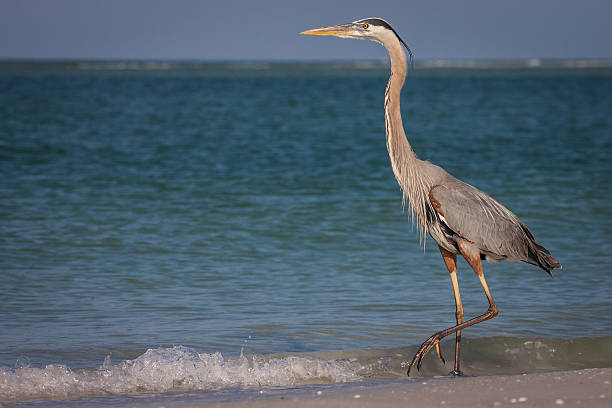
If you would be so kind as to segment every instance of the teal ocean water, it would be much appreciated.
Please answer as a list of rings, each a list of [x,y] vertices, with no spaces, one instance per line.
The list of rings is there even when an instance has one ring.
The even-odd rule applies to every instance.
[[[120,405],[142,391],[156,401],[172,400],[178,391],[188,401],[261,388],[398,378],[418,345],[435,331],[454,324],[454,302],[450,281],[434,241],[428,238],[424,249],[410,224],[387,155],[382,104],[389,68],[375,63],[294,64],[61,63],[2,63],[0,70],[0,401],[18,401],[17,406],[38,406],[33,400],[86,398],[73,406]],[[500,310],[498,318],[464,330],[464,371],[473,375],[612,366],[612,68],[541,68],[437,69],[417,67],[406,80],[402,102],[405,131],[417,154],[488,193],[516,213],[564,266],[553,278],[534,266],[513,263],[485,264],[485,275]],[[488,305],[475,275],[461,259],[458,275],[467,317],[483,313]],[[452,370],[429,355],[421,375],[441,375]],[[442,347],[451,361],[452,338]]]

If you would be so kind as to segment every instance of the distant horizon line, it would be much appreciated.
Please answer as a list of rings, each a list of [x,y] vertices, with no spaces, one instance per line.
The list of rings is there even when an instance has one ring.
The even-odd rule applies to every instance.
[[[298,59],[284,58],[245,58],[241,59],[235,58],[200,59],[196,58],[147,58],[135,57],[131,58],[113,57],[95,57],[91,58],[71,57],[20,57],[0,56],[0,62],[12,61],[19,62],[85,62],[91,61],[100,62],[115,62],[119,61],[134,62],[165,62],[206,63],[210,62],[214,63],[247,62],[299,63],[304,62],[351,62],[355,61],[362,62],[378,62],[387,61],[389,57],[375,58],[339,58],[335,59],[323,58],[302,58]],[[421,58],[420,61],[527,61],[531,60],[552,61],[574,61],[578,60],[589,61],[612,61],[612,56],[608,57],[475,57],[471,58],[465,57],[439,57]]]
[[[12,65],[27,64],[76,64],[75,68],[86,69],[169,69],[184,66],[197,66],[232,65],[255,68],[259,67],[263,69],[291,65],[327,65],[350,66],[364,69],[389,66],[388,58],[372,59],[242,59],[156,59],[135,58],[131,59],[117,58],[17,58],[0,56],[0,64]],[[612,57],[597,57],[595,58],[450,58],[434,58],[415,60],[415,66],[426,68],[566,68],[612,68]]]

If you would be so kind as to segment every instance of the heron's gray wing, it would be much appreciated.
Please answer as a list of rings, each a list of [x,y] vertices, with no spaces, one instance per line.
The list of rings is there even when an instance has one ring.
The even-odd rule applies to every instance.
[[[474,187],[458,180],[452,183],[434,186],[430,192],[430,201],[440,216],[441,221],[460,237],[474,243],[484,253],[498,259],[519,260],[526,260],[528,255],[527,240],[527,229],[517,216],[491,197]]]

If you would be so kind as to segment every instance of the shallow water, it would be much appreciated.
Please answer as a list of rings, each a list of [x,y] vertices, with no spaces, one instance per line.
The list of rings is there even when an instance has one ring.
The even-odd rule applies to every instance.
[[[394,377],[416,346],[433,332],[454,323],[454,303],[447,272],[431,238],[423,249],[401,206],[401,194],[388,164],[382,110],[386,67],[283,64],[184,65],[48,64],[0,63],[0,271],[0,400],[118,393],[263,385],[275,386]],[[611,222],[612,72],[608,69],[416,70],[407,79],[402,103],[406,132],[416,153],[492,195],[515,212],[563,265],[553,278],[529,264],[484,265],[487,279],[501,316],[465,331],[465,364],[481,374],[610,365],[612,327]],[[467,316],[483,313],[487,304],[477,280],[464,262],[460,261],[460,283]],[[533,356],[510,363],[511,350],[534,341],[563,352],[545,354],[543,365]],[[121,371],[134,362],[143,364],[141,372],[164,376],[167,386],[147,388],[147,381]],[[240,352],[267,360],[281,354],[279,365],[253,374],[253,362]],[[208,381],[212,370],[200,364],[215,355],[226,382]],[[426,373],[448,372],[430,356]],[[176,361],[187,361],[196,371],[188,375],[175,368]],[[72,374],[85,387],[74,394]],[[113,382],[137,386],[111,391]],[[316,366],[338,371],[322,376]],[[8,389],[14,382],[25,385],[14,393]],[[104,370],[112,372],[108,384],[103,382]],[[161,350],[153,360],[148,349]]]

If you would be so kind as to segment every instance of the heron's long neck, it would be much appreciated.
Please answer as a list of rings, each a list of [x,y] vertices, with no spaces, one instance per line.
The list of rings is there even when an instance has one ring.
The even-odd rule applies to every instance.
[[[386,137],[387,146],[393,172],[403,192],[404,201],[408,202],[413,218],[417,223],[421,232],[426,232],[426,217],[430,184],[428,179],[422,170],[421,163],[412,149],[406,137],[403,126],[400,107],[400,96],[406,74],[406,57],[398,40],[396,46],[386,46],[390,56],[391,64],[391,75],[386,89],[384,102]]]
[[[416,157],[405,135],[401,116],[400,103],[400,94],[405,80],[406,72],[406,58],[400,46],[388,49],[391,61],[391,75],[386,89],[384,105],[385,109],[385,121],[387,146],[391,161],[391,164],[395,175],[400,185],[405,191],[408,186],[404,185],[406,166],[410,166],[414,164]]]

